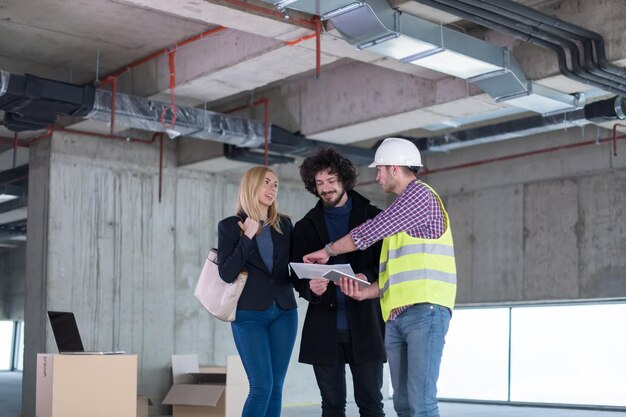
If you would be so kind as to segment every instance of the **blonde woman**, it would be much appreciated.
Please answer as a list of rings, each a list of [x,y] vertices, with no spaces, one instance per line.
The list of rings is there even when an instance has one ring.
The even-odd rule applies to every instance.
[[[289,218],[278,213],[276,199],[278,191],[278,178],[270,168],[260,166],[249,169],[241,180],[236,207],[236,215],[225,218],[218,224],[218,262],[220,275],[225,282],[232,282],[243,268],[248,272],[248,279],[238,302],[236,318],[231,324],[234,340],[248,378],[250,389],[241,417],[279,417],[281,413],[282,389],[297,330],[297,307],[289,272],[290,244],[293,225]]]

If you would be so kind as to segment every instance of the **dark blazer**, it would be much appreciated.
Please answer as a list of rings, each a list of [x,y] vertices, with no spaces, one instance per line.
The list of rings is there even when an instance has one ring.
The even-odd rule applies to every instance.
[[[300,362],[318,365],[330,365],[337,360],[336,295],[334,284],[330,283],[325,293],[318,297],[310,291],[309,280],[297,280],[295,286],[301,297],[309,301],[308,307],[302,333],[299,358]],[[347,310],[352,339],[352,347],[355,363],[386,360],[384,344],[384,325],[380,308],[379,299],[357,301],[347,297]],[[301,262],[304,255],[320,249],[329,241],[328,232],[324,218],[322,202],[318,201],[317,205],[312,209],[295,225],[292,243],[292,261]],[[370,282],[377,281],[380,253],[382,242],[378,242],[367,249],[346,254],[355,273],[364,273]],[[352,199],[352,210],[350,215],[349,228],[354,228],[379,213],[379,209],[369,204],[369,200],[354,191],[349,191],[349,195]]]
[[[273,269],[270,273],[263,261],[257,246],[256,238],[250,239],[246,236],[241,234],[241,230],[238,224],[240,217],[232,216],[221,220],[218,225],[218,267],[221,278],[227,282],[233,282],[243,268],[248,271],[248,278],[238,303],[237,310],[255,310],[260,311],[269,308],[274,300],[282,309],[293,309],[297,307],[289,270],[290,245],[293,227],[289,218],[281,216],[280,222],[282,234],[271,228],[271,234],[274,247]]]

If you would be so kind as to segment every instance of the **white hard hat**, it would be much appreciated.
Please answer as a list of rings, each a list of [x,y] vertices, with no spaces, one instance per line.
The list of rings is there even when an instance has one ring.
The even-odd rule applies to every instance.
[[[374,162],[369,165],[370,168],[382,165],[388,165],[409,166],[422,167],[420,152],[414,143],[405,139],[390,137],[392,138],[386,138],[376,150]]]

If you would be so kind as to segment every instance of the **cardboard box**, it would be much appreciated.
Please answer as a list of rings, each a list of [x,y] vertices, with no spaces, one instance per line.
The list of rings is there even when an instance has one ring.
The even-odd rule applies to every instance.
[[[137,410],[137,356],[124,354],[120,355],[79,355],[37,354],[36,406],[36,417],[135,417]]]
[[[173,417],[240,417],[249,389],[247,379],[239,356],[228,356],[226,367],[198,367],[197,355],[174,355],[172,359],[173,385],[163,400],[163,404],[169,404],[173,406]],[[194,374],[196,381],[203,379],[204,383],[194,383]]]
[[[152,401],[148,396],[144,396],[141,395],[137,396],[137,411],[136,413],[137,417],[148,417],[149,413],[149,406],[154,404],[153,403]]]

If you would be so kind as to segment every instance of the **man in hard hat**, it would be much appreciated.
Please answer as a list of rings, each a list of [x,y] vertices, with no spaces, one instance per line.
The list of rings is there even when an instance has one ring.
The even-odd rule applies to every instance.
[[[349,367],[353,378],[354,398],[361,417],[384,417],[382,388],[383,378],[383,364],[386,360],[384,341],[384,326],[379,303],[373,299],[358,301],[347,297],[339,287],[323,278],[302,279],[294,286],[301,296],[309,302],[302,331],[299,358],[300,362],[312,364],[322,401],[322,417],[346,417],[346,363]],[[300,220],[295,224],[292,239],[292,260],[300,262],[304,255],[324,245],[345,235],[350,230],[364,221],[375,217],[381,210],[371,204],[367,198],[353,190],[358,173],[351,161],[332,148],[323,148],[305,159],[300,167],[300,174],[306,189],[319,199],[316,205]],[[375,283],[378,279],[378,261],[382,246],[379,242],[362,251],[335,257],[329,263],[340,264],[349,263],[359,278]]]
[[[357,300],[379,297],[383,318],[386,323],[385,342],[394,392],[393,401],[397,415],[403,417],[439,417],[436,387],[444,343],[456,294],[456,268],[450,222],[441,200],[431,187],[416,178],[422,164],[419,150],[411,141],[398,138],[386,138],[376,151],[375,160],[369,167],[377,167],[376,179],[384,192],[398,195],[393,203],[373,219],[365,221],[339,240],[327,244],[325,248],[304,256],[304,262],[327,263],[330,257],[366,248],[383,239],[378,286],[360,286],[355,281],[341,278],[341,288],[345,294]]]

